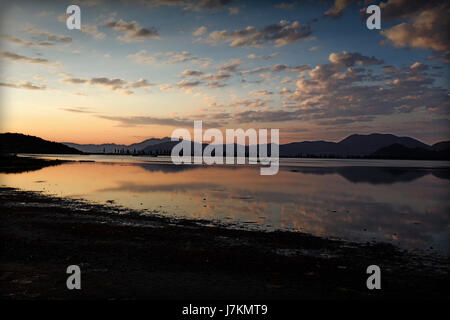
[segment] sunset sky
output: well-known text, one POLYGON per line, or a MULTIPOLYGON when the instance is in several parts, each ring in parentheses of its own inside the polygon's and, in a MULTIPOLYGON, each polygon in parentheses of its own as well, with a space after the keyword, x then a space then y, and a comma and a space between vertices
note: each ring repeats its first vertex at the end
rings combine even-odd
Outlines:
POLYGON ((393 0, 370 2, 381 6, 381 30, 369 30, 361 12, 365 7, 364 1, 340 0, 334 1, 297 1, 293 2, 205 0, 197 1, 168 0, 76 1, 19 1, 1 3, 0 24, 0 131, 25 133, 60 142, 93 143, 134 143, 148 138, 170 136, 175 128, 193 128, 193 120, 203 120, 205 127, 230 128, 280 128, 280 142, 311 140, 338 141, 350 134, 379 132, 414 137, 428 143, 450 139, 449 66, 449 27, 450 6, 447 1, 415 1, 393 0), (66 29, 65 12, 69 4, 78 4, 81 9, 81 31, 66 29))

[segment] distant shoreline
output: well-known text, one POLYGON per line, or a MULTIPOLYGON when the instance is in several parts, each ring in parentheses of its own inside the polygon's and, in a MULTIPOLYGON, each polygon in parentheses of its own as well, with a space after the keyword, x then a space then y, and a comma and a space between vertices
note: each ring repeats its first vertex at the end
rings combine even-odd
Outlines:
POLYGON ((34 157, 19 157, 15 155, 2 155, 0 158, 0 172, 5 173, 18 173, 28 171, 32 171, 41 169, 45 167, 58 165, 69 162, 73 162, 70 160, 52 160, 42 159, 34 157))
MULTIPOLYGON (((445 161, 450 162, 450 159, 444 158, 403 158, 375 156, 316 156, 313 155, 309 156, 304 156, 300 157, 290 156, 280 156, 279 159, 318 159, 341 160, 378 160, 401 160, 434 161, 445 161)), ((94 155, 116 156, 131 157, 152 157, 156 158, 161 157, 170 157, 170 155, 161 155, 139 154, 126 154, 104 153, 89 153, 85 152, 80 154, 48 154, 51 155, 64 155, 71 156, 94 155)), ((40 154, 38 153, 30 153, 20 152, 19 155, 25 154, 31 156, 40 154)), ((248 158, 248 156, 245 157, 248 158)))
MULTIPOLYGON (((410 137, 400 137, 390 134, 381 134, 375 133, 367 135, 352 134, 339 142, 315 141, 307 141, 284 144, 251 145, 251 146, 233 143, 233 155, 237 154, 238 146, 243 148, 245 157, 248 157, 252 148, 263 148, 265 156, 271 157, 272 147, 276 149, 277 158, 349 159, 410 160, 439 160, 446 161, 450 160, 450 141, 442 141, 432 145, 428 145, 410 137)), ((173 149, 179 142, 172 141, 168 138, 158 139, 149 139, 136 144, 126 146, 113 144, 91 145, 83 145, 72 143, 58 143, 44 140, 40 138, 16 133, 0 133, 0 153, 31 153, 78 154, 144 156, 152 157, 163 156, 170 156, 173 149)), ((199 146, 203 151, 209 144, 204 143, 200 144, 190 140, 191 147, 189 153, 199 146)), ((232 145, 222 145, 215 146, 223 151, 232 145)), ((255 154, 259 156, 257 149, 255 154)))

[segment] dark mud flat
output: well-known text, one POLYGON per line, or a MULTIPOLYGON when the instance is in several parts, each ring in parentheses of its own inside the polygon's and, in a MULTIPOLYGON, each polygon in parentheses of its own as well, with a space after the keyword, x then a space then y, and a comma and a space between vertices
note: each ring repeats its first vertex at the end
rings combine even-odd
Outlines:
POLYGON ((298 233, 284 232, 259 232, 227 229, 221 226, 207 226, 201 222, 185 220, 174 221, 163 217, 141 215, 137 212, 118 207, 94 204, 8 188, 0 188, 1 236, 0 294, 2 299, 220 299, 290 299, 351 298, 374 299, 382 298, 403 299, 407 298, 448 299, 448 258, 435 255, 421 255, 407 252, 386 244, 359 244, 320 238, 298 233), (382 273, 382 290, 371 291, 366 288, 366 267, 372 264, 380 265, 382 273), (73 264, 80 265, 82 274, 82 289, 69 291, 66 287, 66 267, 73 264))

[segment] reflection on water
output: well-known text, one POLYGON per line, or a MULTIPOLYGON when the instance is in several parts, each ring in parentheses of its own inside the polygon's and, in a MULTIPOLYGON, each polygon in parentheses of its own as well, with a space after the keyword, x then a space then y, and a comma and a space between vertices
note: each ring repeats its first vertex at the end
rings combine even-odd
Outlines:
MULTIPOLYGON (((276 176, 260 176, 258 167, 238 166, 177 166, 157 160, 150 163, 141 161, 133 163, 109 162, 69 163, 32 172, 16 174, 0 174, 0 181, 3 185, 30 190, 43 191, 51 194, 80 198, 103 203, 113 199, 116 204, 169 216, 211 219, 270 230, 279 228, 300 231, 328 237, 336 237, 360 241, 388 241, 406 248, 437 249, 448 254, 450 194, 449 168, 433 168, 425 162, 406 168, 377 160, 378 166, 355 166, 354 160, 335 160, 331 163, 313 159, 305 167, 304 162, 291 160, 281 167, 276 176)), ((366 161, 359 161, 359 165, 366 165, 366 161)))

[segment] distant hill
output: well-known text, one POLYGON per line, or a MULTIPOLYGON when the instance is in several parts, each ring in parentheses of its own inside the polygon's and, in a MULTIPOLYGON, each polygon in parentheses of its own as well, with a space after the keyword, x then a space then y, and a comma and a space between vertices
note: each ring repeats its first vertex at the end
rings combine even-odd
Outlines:
POLYGON ((30 153, 53 154, 81 154, 82 152, 74 148, 65 145, 60 143, 52 142, 33 136, 25 135, 17 133, 0 133, 0 154, 11 153, 30 153))
MULTIPOLYGON (((173 147, 179 143, 178 141, 171 141, 170 140, 159 143, 150 145, 146 147, 142 150, 145 154, 170 154, 173 147)), ((191 142, 191 150, 193 150, 193 142, 191 142)))
POLYGON ((394 144, 387 147, 382 148, 373 153, 372 157, 376 158, 391 159, 398 159, 421 160, 450 160, 450 148, 444 149, 437 151, 429 149, 419 148, 409 148, 404 146, 400 144, 394 144))
POLYGON ((431 149, 435 151, 442 151, 449 150, 450 148, 450 141, 444 141, 442 142, 436 143, 431 146, 431 149))
MULTIPOLYGON (((442 158, 442 154, 436 154, 430 151, 442 152, 450 147, 450 141, 442 142, 430 146, 420 141, 410 137, 400 137, 390 134, 384 134, 374 133, 369 135, 355 134, 351 135, 338 142, 318 141, 312 141, 296 142, 280 145, 279 150, 280 157, 382 157, 381 152, 385 152, 385 157, 402 157, 401 153, 405 152, 409 157, 413 156, 410 150, 400 150, 398 146, 390 149, 382 150, 381 149, 395 145, 403 146, 408 149, 417 149, 414 157, 425 158, 429 157, 436 158, 442 158)), ((65 143, 65 145, 76 148, 87 153, 120 153, 164 155, 170 155, 172 148, 179 142, 173 141, 169 138, 152 138, 141 142, 129 145, 105 144, 96 145, 90 144, 85 145, 72 143, 65 143)), ((248 155, 248 145, 245 149, 248 155)), ((267 146, 270 154, 270 145, 267 146)), ((208 144, 203 144, 203 149, 208 144)), ((225 144, 223 148, 225 155, 225 144)))
POLYGON ((413 138, 407 137, 400 137, 390 134, 379 134, 375 133, 367 135, 354 134, 349 136, 338 143, 343 152, 349 154, 370 154, 381 148, 391 145, 395 144, 399 144, 408 148, 418 148, 429 149, 430 147, 426 144, 419 141, 413 138))
POLYGON ((415 139, 408 137, 400 137, 390 134, 382 134, 375 133, 367 135, 353 134, 344 139, 339 142, 314 141, 298 142, 282 145, 280 147, 280 156, 324 156, 328 155, 343 156, 360 156, 369 155, 375 152, 381 148, 389 146, 393 144, 399 144, 411 148, 420 148, 429 149, 429 146, 415 139))
POLYGON ((141 142, 128 145, 116 144, 110 143, 112 144, 80 144, 65 142, 63 144, 70 147, 75 148, 84 152, 89 153, 130 153, 139 152, 143 150, 147 147, 153 145, 158 144, 169 141, 171 139, 166 137, 161 139, 157 138, 153 138, 145 140, 141 142))

